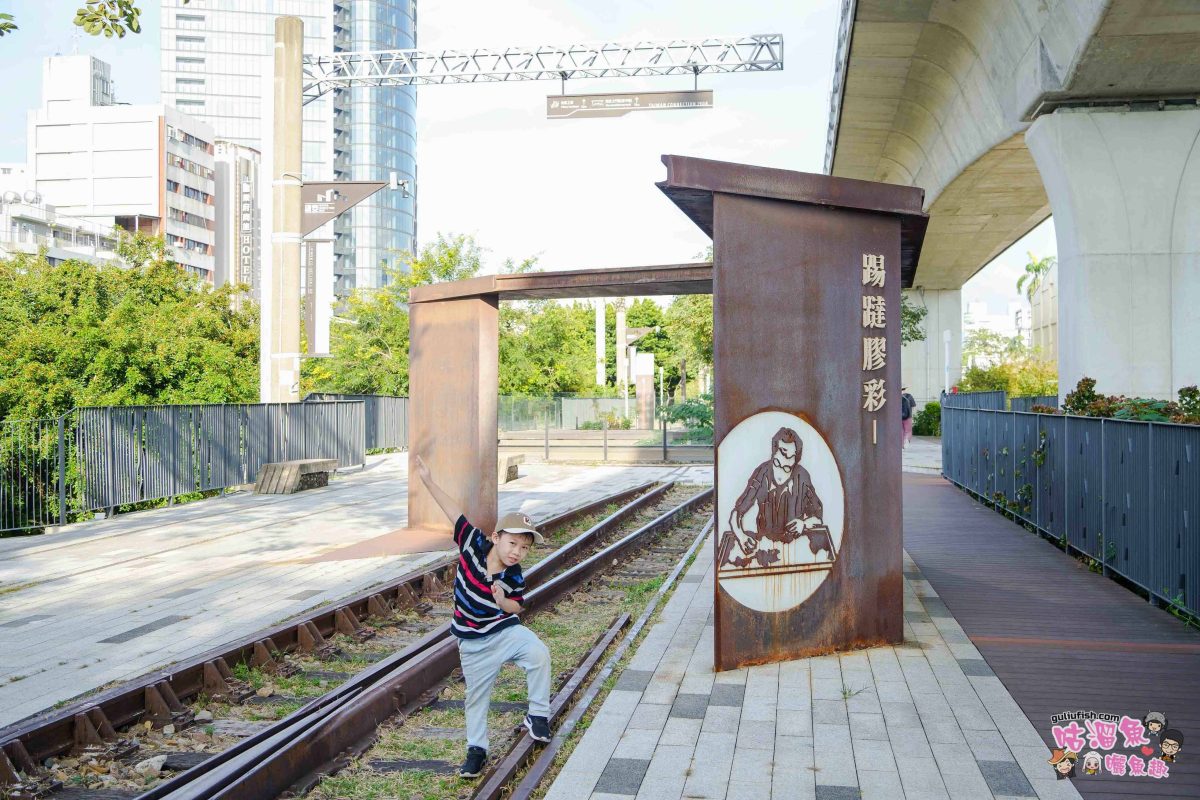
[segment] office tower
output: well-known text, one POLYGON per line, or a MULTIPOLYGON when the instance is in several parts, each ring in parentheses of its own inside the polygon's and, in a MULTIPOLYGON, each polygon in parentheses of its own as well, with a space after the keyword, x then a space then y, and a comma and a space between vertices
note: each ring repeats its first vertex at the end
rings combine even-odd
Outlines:
POLYGON ((34 193, 59 213, 98 224, 107 229, 116 224, 125 229, 163 235, 177 263, 212 283, 214 266, 214 155, 212 127, 172 107, 163 105, 132 106, 115 103, 108 64, 89 55, 53 56, 44 60, 42 106, 28 114, 28 168, 34 193))
MULTIPOLYGON (((217 139, 262 151, 262 78, 273 54, 274 18, 279 15, 301 16, 305 24, 305 52, 311 54, 411 48, 416 46, 416 0, 195 0, 185 5, 179 0, 162 0, 162 100, 212 125, 217 139)), ((309 181, 348 180, 388 180, 392 173, 415 187, 415 93, 411 87, 340 89, 306 105, 303 114, 303 177, 309 181)), ((415 196, 387 189, 343 215, 333 224, 335 292, 341 297, 355 287, 377 287, 385 280, 379 262, 394 260, 396 250, 412 250, 415 237, 415 196)))

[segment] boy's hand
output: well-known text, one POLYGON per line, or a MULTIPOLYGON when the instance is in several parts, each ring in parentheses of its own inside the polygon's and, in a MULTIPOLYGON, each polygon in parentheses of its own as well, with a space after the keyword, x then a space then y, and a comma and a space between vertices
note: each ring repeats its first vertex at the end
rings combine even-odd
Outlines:
POLYGON ((492 594, 498 605, 502 605, 502 601, 506 599, 506 593, 501 585, 498 581, 492 583, 492 594))
POLYGON ((416 472, 423 482, 427 484, 431 482, 431 472, 419 454, 414 457, 416 468, 416 472))

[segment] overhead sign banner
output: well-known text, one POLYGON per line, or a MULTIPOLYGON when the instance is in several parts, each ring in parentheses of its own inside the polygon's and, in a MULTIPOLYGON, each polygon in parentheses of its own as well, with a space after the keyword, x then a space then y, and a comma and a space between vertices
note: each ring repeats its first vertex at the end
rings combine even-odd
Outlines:
POLYGON ((713 107, 713 90, 688 90, 684 91, 643 92, 547 96, 547 119, 570 119, 623 116, 632 111, 644 111, 682 109, 704 109, 713 107))
POLYGON ((302 187, 302 235, 307 235, 342 213, 389 185, 387 181, 343 181, 341 182, 305 182, 302 187))

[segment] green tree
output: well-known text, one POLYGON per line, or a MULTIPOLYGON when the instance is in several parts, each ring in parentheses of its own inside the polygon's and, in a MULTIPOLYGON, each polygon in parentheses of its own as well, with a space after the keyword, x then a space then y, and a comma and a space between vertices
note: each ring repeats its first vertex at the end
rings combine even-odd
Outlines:
POLYGON ((401 253, 393 263, 381 265, 387 278, 382 288, 355 290, 347 300, 344 313, 335 318, 331 329, 330 358, 305 360, 302 370, 303 390, 407 396, 409 385, 409 316, 407 306, 410 289, 418 286, 473 277, 480 272, 483 252, 471 235, 439 235, 436 241, 420 249, 419 254, 401 253))
POLYGON ((594 383, 594 309, 590 304, 577 302, 567 305, 548 300, 503 303, 500 311, 499 382, 500 393, 506 395, 547 396, 559 393, 587 393, 594 383))
POLYGON ((1037 259, 1031 251, 1027 252, 1028 260, 1024 268, 1024 272, 1018 280, 1016 285, 1018 292, 1023 292, 1027 299, 1031 302, 1038 289, 1042 284, 1046 275, 1050 272, 1056 262, 1056 256, 1049 256, 1037 259))
MULTIPOLYGON (((140 17, 141 9, 135 0, 87 0, 86 4, 76 10, 73 23, 91 35, 122 38, 128 33, 141 33, 140 17)), ((11 14, 0 14, 0 37, 18 30, 11 14)), ((182 0, 186 6, 191 0, 182 0)))
POLYGON ((912 302, 906 292, 901 293, 901 345, 917 342, 924 341, 927 335, 924 324, 924 320, 928 313, 928 309, 924 304, 918 305, 912 302))
POLYGON ((107 405, 237 402, 255 401, 258 396, 258 310, 251 302, 232 309, 233 297, 245 287, 226 286, 214 290, 197 277, 179 269, 161 238, 126 234, 118 242, 118 256, 133 267, 72 261, 52 264, 41 254, 0 261, 0 341, 5 342, 5 356, 0 361, 0 418, 54 417, 78 406, 107 405))
POLYGON ((700 365, 711 365, 713 361, 713 300, 711 295, 678 295, 667 308, 664 317, 664 325, 667 335, 675 345, 678 362, 686 360, 688 377, 695 378, 700 365))
POLYGON ((994 363, 998 363, 1003 360, 1030 356, 1032 353, 1020 335, 1008 337, 998 332, 987 329, 974 329, 967 332, 964 338, 962 352, 962 361, 964 367, 994 363))

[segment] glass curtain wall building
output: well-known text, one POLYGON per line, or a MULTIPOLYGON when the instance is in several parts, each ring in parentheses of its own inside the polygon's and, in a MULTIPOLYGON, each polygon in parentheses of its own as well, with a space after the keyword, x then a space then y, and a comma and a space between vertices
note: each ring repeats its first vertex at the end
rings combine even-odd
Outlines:
MULTIPOLYGON (((273 53, 275 16, 299 15, 304 21, 306 54, 414 48, 416 44, 416 0, 190 0, 162 0, 161 43, 162 100, 213 126, 216 138, 262 151, 262 78, 273 53)), ((334 223, 335 293, 342 297, 355 287, 375 288, 386 280, 381 265, 395 260, 397 252, 415 248, 415 121, 416 99, 413 87, 377 88, 367 87, 335 91, 303 107, 303 171, 305 180, 389 180, 392 173, 408 182, 409 192, 384 190, 342 216, 334 223)))

